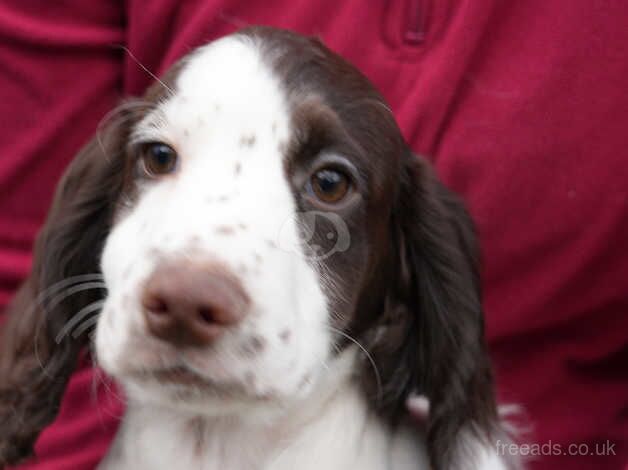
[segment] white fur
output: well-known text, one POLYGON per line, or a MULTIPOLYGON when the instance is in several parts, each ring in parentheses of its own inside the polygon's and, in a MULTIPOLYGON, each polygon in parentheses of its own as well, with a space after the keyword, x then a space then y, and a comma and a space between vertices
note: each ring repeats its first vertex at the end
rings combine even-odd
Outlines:
MULTIPOLYGON (((299 246, 295 203, 284 170, 280 147, 290 136, 289 111, 279 81, 264 63, 255 43, 231 36, 196 51, 186 63, 169 97, 136 126, 132 138, 138 141, 163 141, 174 147, 181 158, 176 173, 143 184, 137 201, 119 217, 102 253, 102 269, 109 292, 97 326, 95 344, 99 364, 124 385, 129 404, 122 427, 101 469, 124 469, 197 468, 209 470, 306 470, 323 469, 398 470, 428 468, 418 431, 402 428, 394 432, 372 414, 353 379, 354 350, 332 359, 333 343, 328 327, 329 310, 317 273, 301 254, 280 249, 277 242, 280 230, 283 245, 299 246), (245 320, 225 333, 208 351, 175 349, 148 335, 140 307, 142 285, 163 257, 217 260, 238 276, 252 301, 252 310, 245 320), (246 390, 236 398, 140 379, 137 372, 183 364, 219 386, 246 390), (242 355, 243 346, 254 336, 262 339, 266 347, 253 357, 242 355), (290 341, 280 338, 283 331, 290 331, 290 341), (236 228, 227 236, 222 227, 236 228)), ((488 450, 483 457, 487 464, 476 468, 497 469, 488 450)))

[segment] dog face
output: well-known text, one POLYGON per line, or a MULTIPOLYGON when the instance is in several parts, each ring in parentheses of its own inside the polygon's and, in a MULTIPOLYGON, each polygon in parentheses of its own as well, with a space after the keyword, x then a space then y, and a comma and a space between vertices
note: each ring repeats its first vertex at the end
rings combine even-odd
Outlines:
MULTIPOLYGON (((209 415, 242 413, 257 409, 280 409, 287 403, 307 396, 325 375, 330 363, 349 345, 357 343, 363 353, 354 370, 372 407, 387 419, 397 420, 410 393, 422 393, 429 399, 428 448, 438 469, 453 461, 453 443, 463 428, 489 433, 495 420, 490 371, 483 342, 482 321, 472 226, 461 203, 436 180, 427 164, 408 149, 386 104, 364 76, 317 41, 269 28, 252 28, 204 46, 183 59, 141 99, 123 105, 116 120, 78 155, 61 182, 48 222, 38 240, 33 273, 11 308, 21 312, 43 290, 70 277, 99 272, 107 292, 88 292, 32 309, 26 317, 14 313, 0 374, 7 378, 5 389, 46 390, 58 399, 85 337, 61 334, 99 308, 94 341, 99 365, 124 384, 131 400, 185 408, 209 415), (32 372, 35 349, 56 381, 32 372), (28 334, 37 328, 44 331, 33 348, 26 347, 28 334)), ((18 402, 0 402, 0 413, 19 410, 2 439, 14 448, 28 449, 37 433, 54 415, 31 393, 18 402)), ((0 446, 0 462, 17 456, 0 446)))
MULTIPOLYGON (((215 409, 226 410, 240 399, 280 399, 306 392, 328 359, 332 337, 327 327, 328 305, 316 270, 299 244, 298 209, 293 192, 309 196, 307 182, 295 183, 286 170, 284 152, 293 131, 288 104, 278 80, 264 62, 257 44, 240 36, 224 38, 197 51, 185 60, 165 95, 137 123, 131 133, 129 155, 136 157, 129 204, 122 205, 102 253, 102 271, 109 291, 96 332, 96 349, 99 362, 108 372, 129 384, 129 391, 142 397, 146 392, 167 402, 190 386, 179 381, 182 369, 200 378, 193 384, 196 393, 203 389, 199 382, 206 380, 209 393, 196 396, 205 412, 216 401, 215 409), (177 304, 192 303, 184 315, 199 315, 199 329, 222 328, 216 336, 198 341, 186 337, 176 341, 154 332, 152 316, 176 316, 177 304), (211 279, 211 273, 233 280, 237 287, 182 278, 179 271, 195 270, 211 279), (160 298, 168 312, 147 314, 146 295, 160 298), (238 317, 224 323, 211 317, 213 310, 240 308, 242 312, 221 312, 238 317), (225 306, 214 296, 240 296, 241 307, 225 306), (196 299, 187 289, 225 291, 196 299), (151 280, 164 285, 149 293, 151 280), (168 290, 181 290, 181 295, 169 295, 168 290), (165 379, 174 370, 171 381, 165 379)), ((182 321, 172 329, 195 329, 182 321)), ((187 405, 196 398, 187 397, 187 405)))

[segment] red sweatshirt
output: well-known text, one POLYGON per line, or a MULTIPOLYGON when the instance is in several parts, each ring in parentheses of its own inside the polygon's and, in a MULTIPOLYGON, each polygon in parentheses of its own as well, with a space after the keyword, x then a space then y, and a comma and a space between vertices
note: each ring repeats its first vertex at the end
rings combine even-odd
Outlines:
MULTIPOLYGON (((125 45, 144 66, 158 74, 193 47, 249 24, 270 24, 317 36, 367 74, 387 98, 409 143, 418 152, 431 156, 442 179, 466 199, 479 228, 484 257, 484 281, 488 336, 497 372, 501 400, 522 404, 530 429, 527 438, 539 444, 560 444, 554 455, 537 458, 532 469, 618 469, 628 461, 628 164, 628 2, 624 0, 536 0, 514 1, 486 0, 315 0, 209 0, 45 1, 3 0, 0 8, 0 306, 5 304, 28 271, 33 237, 42 222, 59 175, 81 145, 93 134, 100 119, 125 94, 141 94, 152 78, 119 46, 125 45), (599 452, 608 440, 607 456, 561 454, 599 452)), ((93 369, 85 362, 71 382, 59 418, 38 440, 39 460, 23 468, 40 469, 91 469, 107 449, 122 409, 119 401, 103 384, 92 394, 93 369)))

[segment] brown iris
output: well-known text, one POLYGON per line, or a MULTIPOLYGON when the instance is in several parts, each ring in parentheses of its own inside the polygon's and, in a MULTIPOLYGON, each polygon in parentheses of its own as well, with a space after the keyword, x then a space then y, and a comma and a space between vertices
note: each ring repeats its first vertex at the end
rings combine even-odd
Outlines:
POLYGON ((171 173, 176 169, 178 157, 176 152, 173 148, 166 144, 158 142, 144 144, 141 149, 141 157, 145 171, 150 176, 157 176, 171 173))
POLYGON ((313 174, 310 181, 314 195, 321 201, 330 204, 339 202, 348 194, 350 187, 350 181, 346 174, 330 168, 325 168, 313 174))

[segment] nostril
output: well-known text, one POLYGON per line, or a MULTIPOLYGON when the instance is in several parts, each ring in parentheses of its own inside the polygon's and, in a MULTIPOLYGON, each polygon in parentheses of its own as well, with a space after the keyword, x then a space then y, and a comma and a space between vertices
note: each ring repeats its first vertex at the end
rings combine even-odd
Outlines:
POLYGON ((214 309, 206 307, 205 307, 198 309, 198 315, 202 321, 209 324, 216 323, 216 313, 214 309))
POLYGON ((148 311, 153 314, 162 315, 168 313, 169 309, 168 305, 164 299, 158 296, 152 296, 148 295, 143 300, 143 307, 148 311))

